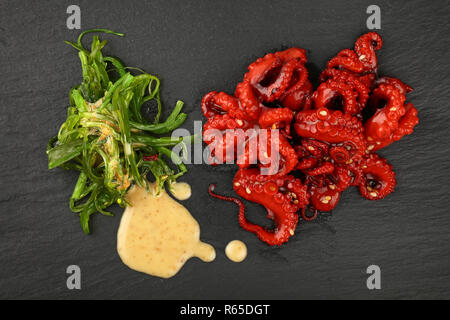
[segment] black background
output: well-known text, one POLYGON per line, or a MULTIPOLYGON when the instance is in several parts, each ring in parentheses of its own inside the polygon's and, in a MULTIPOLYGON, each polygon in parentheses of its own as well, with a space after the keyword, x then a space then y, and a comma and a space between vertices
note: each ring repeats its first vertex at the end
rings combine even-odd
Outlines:
MULTIPOLYGON (((251 62, 268 52, 291 46, 306 47, 313 79, 338 50, 352 47, 357 37, 366 31, 366 9, 371 1, 79 1, 1 1, 0 5, 0 106, 0 170, 0 298, 43 298, 238 299, 365 298, 450 298, 450 206, 449 187, 450 175, 449 154, 450 82, 449 78, 450 12, 448 1, 376 1, 381 9, 381 31, 385 45, 379 53, 380 74, 398 77, 416 89, 407 97, 419 110, 420 123, 414 133, 380 152, 392 163, 397 174, 398 184, 395 192, 382 201, 372 202, 363 199, 356 189, 346 191, 336 209, 309 223, 301 223, 289 243, 280 248, 270 247, 238 226, 236 206, 209 198, 206 190, 211 182, 216 182, 220 193, 231 194, 235 166, 209 167, 205 165, 189 166, 189 171, 182 179, 193 186, 193 197, 183 203, 200 223, 202 240, 212 244, 217 249, 217 259, 209 264, 192 258, 174 278, 163 280, 132 271, 122 264, 116 252, 116 235, 122 209, 115 207, 116 217, 94 216, 92 223, 93 234, 87 237, 82 233, 78 219, 68 208, 68 200, 76 179, 76 174, 58 169, 48 172, 45 145, 65 119, 69 89, 81 80, 81 69, 77 54, 62 40, 75 40, 80 32, 66 28, 66 7, 72 3, 81 6, 82 30, 101 26, 126 33, 124 39, 103 34, 102 39, 110 39, 104 52, 122 58, 127 65, 140 67, 161 77, 164 84, 162 95, 166 108, 172 108, 177 98, 184 101, 189 117, 184 127, 192 130, 194 120, 201 120, 200 101, 203 95, 212 90, 232 92, 251 62), (224 246, 232 239, 241 239, 248 245, 249 257, 240 264, 230 262, 224 255, 224 246), (366 268, 372 264, 380 265, 382 273, 382 290, 369 291, 366 287, 366 268), (82 289, 71 291, 66 288, 66 267, 72 264, 79 265, 82 271, 82 289)), ((265 221, 263 207, 248 203, 248 217, 259 222, 265 221)))

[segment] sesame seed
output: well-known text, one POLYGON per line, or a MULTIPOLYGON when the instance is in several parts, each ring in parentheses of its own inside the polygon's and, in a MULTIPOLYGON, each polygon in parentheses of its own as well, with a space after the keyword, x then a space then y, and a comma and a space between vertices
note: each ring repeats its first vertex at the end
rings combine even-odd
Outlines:
POLYGON ((370 195, 372 197, 376 197, 379 195, 375 192, 371 192, 370 195))
POLYGON ((251 194, 251 190, 247 187, 246 190, 247 194, 251 194))

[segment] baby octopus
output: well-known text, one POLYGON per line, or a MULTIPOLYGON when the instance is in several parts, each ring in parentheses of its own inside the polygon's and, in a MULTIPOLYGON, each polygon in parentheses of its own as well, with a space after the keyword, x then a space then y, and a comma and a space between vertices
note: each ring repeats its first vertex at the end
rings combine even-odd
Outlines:
POLYGON ((205 95, 202 101, 202 111, 207 120, 204 126, 203 139, 210 148, 210 164, 214 165, 236 161, 239 168, 233 180, 234 192, 246 200, 258 203, 267 209, 267 217, 274 221, 274 228, 270 229, 252 223, 246 219, 244 205, 240 198, 220 195, 214 192, 215 185, 210 185, 209 194, 214 197, 239 204, 239 223, 243 229, 254 233, 263 241, 270 245, 282 245, 294 234, 300 217, 306 221, 312 220, 321 212, 330 211, 336 207, 343 191, 352 186, 357 186, 362 196, 370 200, 383 199, 394 190, 396 183, 395 174, 390 163, 375 152, 412 133, 418 123, 417 110, 412 103, 406 102, 406 95, 412 88, 396 78, 378 75, 378 61, 376 52, 382 48, 383 42, 381 36, 373 31, 358 37, 353 49, 345 49, 329 60, 324 71, 320 74, 318 87, 314 90, 306 66, 307 58, 305 49, 291 48, 280 52, 270 53, 250 64, 242 82, 237 85, 234 95, 214 91, 205 95), (267 170, 271 161, 277 164, 274 169, 267 170))

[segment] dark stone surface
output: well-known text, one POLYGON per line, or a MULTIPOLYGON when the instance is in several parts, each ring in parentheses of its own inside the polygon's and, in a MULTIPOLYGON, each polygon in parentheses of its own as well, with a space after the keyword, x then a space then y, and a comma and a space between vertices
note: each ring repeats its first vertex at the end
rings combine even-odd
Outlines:
MULTIPOLYGON (((120 208, 115 208, 116 218, 94 216, 92 236, 82 234, 77 216, 70 213, 68 202, 77 175, 60 170, 48 171, 45 146, 49 137, 55 134, 65 117, 69 89, 81 79, 79 60, 73 49, 62 42, 78 37, 78 32, 66 29, 66 11, 69 1, 2 1, 0 5, 0 68, 2 75, 0 94, 1 161, 0 218, 0 298, 53 298, 68 299, 87 298, 198 299, 283 298, 450 298, 450 199, 448 185, 450 178, 449 146, 450 86, 448 51, 450 47, 449 26, 450 10, 449 1, 380 1, 384 47, 379 53, 380 73, 398 77, 416 89, 408 98, 418 109, 421 122, 414 134, 379 152, 393 164, 398 178, 397 190, 383 201, 370 202, 361 198, 356 189, 346 192, 333 214, 324 214, 317 221, 300 225, 288 245, 272 249, 238 226, 236 206, 209 198, 207 191, 208 183, 217 182, 219 192, 231 194, 234 166, 214 168, 203 165, 189 166, 189 172, 183 179, 193 186, 193 197, 185 203, 202 227, 201 238, 217 247, 217 260, 208 264, 192 258, 173 279, 163 280, 132 271, 122 264, 116 252, 116 233, 120 220, 120 208), (248 244, 249 256, 242 264, 229 262, 223 252, 225 246, 231 239, 242 239, 248 244), (366 267, 372 264, 380 265, 382 272, 382 291, 369 291, 366 287, 366 267), (66 287, 66 267, 72 264, 80 265, 82 272, 82 290, 69 291, 66 287)), ((177 98, 184 100, 189 117, 185 127, 192 128, 192 121, 201 119, 200 102, 202 95, 211 90, 233 92, 250 62, 268 52, 287 46, 307 47, 309 60, 318 70, 341 49, 352 46, 356 38, 366 31, 366 11, 369 1, 315 1, 307 5, 297 1, 172 1, 78 1, 82 11, 82 29, 104 27, 127 33, 125 38, 101 37, 111 40, 105 52, 121 57, 130 66, 137 66, 163 77, 163 101, 172 108, 177 98)), ((249 217, 262 216, 264 211, 260 206, 249 205, 249 217)))

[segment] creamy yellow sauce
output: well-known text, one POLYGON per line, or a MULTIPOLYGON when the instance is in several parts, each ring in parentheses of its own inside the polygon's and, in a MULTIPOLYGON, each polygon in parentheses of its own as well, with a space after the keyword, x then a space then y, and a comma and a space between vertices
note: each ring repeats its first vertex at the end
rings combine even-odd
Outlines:
POLYGON ((173 183, 171 186, 171 193, 176 199, 181 200, 186 200, 190 198, 191 194, 191 188, 189 184, 184 182, 176 182, 178 183, 173 183))
POLYGON ((186 208, 173 199, 163 189, 158 197, 143 188, 134 185, 127 194, 127 200, 131 205, 126 208, 122 217, 117 238, 117 249, 120 257, 125 264, 132 269, 155 276, 166 278, 174 276, 189 258, 195 256, 206 262, 214 261, 216 255, 215 250, 212 246, 199 240, 200 234, 199 225, 186 208))
POLYGON ((236 262, 241 262, 246 258, 247 254, 247 249, 246 244, 239 240, 234 240, 230 242, 226 245, 225 251, 226 255, 231 261, 236 262))

